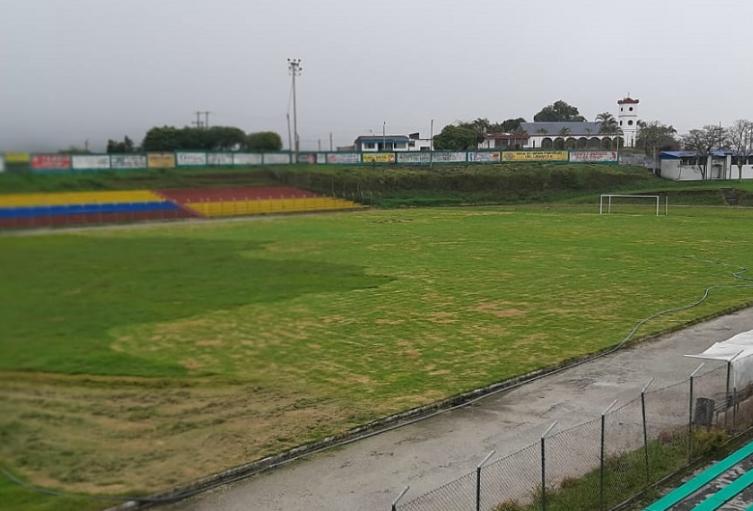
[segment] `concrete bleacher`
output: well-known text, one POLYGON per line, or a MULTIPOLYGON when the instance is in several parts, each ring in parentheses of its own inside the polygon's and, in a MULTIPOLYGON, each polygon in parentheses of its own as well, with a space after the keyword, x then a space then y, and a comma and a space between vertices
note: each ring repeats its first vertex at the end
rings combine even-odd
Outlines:
POLYGON ((41 193, 0 195, 0 228, 18 228, 156 220, 193 217, 204 217, 208 218, 265 214, 344 210, 360 208, 359 204, 343 199, 321 196, 305 190, 285 186, 267 187, 230 187, 152 190, 41 193))

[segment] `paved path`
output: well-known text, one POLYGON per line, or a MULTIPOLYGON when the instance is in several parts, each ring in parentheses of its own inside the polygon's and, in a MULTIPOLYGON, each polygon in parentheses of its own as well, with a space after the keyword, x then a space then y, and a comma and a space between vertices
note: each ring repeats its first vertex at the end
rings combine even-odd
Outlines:
POLYGON ((681 355, 699 352, 716 342, 743 331, 753 329, 753 307, 667 335, 656 341, 623 351, 483 400, 475 405, 444 414, 330 451, 204 494, 172 506, 170 510, 191 511, 219 510, 298 511, 325 509, 329 511, 388 510, 392 499, 406 485, 412 486, 407 498, 433 489, 470 471, 493 448, 500 455, 513 452, 538 440, 541 432, 556 419, 561 429, 596 417, 615 399, 625 402, 635 398, 644 384, 653 376, 659 386, 682 381, 699 362, 681 355))

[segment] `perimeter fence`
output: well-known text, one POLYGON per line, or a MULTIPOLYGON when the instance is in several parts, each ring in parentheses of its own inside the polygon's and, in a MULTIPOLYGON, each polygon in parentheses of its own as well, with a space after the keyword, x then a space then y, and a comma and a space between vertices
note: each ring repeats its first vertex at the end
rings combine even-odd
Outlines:
POLYGON ((723 444, 732 436, 753 426, 753 388, 735 389, 731 379, 731 366, 727 364, 704 372, 697 370, 685 381, 659 388, 652 388, 653 379, 632 401, 624 403, 615 402, 600 416, 568 429, 558 430, 555 422, 536 443, 503 457, 483 460, 475 470, 430 492, 411 499, 403 498, 393 503, 392 511, 574 511, 619 509, 659 481, 677 472, 723 444))

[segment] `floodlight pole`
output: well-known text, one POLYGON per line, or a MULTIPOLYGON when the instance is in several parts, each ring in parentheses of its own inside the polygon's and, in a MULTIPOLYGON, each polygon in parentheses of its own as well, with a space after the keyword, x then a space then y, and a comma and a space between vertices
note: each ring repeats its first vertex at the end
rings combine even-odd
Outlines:
POLYGON ((299 150, 299 136, 297 128, 297 105, 296 82, 296 77, 300 75, 302 71, 301 62, 301 58, 296 58, 292 59, 288 59, 288 65, 292 80, 293 110, 293 125, 294 147, 294 151, 296 155, 295 161, 297 162, 297 154, 299 150))

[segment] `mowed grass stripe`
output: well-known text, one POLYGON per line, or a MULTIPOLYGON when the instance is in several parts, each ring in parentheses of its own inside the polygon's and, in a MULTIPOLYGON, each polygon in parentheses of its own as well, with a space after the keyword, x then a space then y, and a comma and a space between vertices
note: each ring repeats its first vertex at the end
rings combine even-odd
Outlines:
MULTIPOLYGON (((372 419, 616 344, 636 321, 658 310, 697 300, 706 285, 733 283, 730 265, 753 266, 750 232, 753 214, 710 209, 694 216, 597 215, 557 209, 491 208, 372 211, 341 215, 145 227, 0 238, 0 374, 6 382, 0 401, 0 456, 36 483, 88 492, 111 493, 155 490, 340 431, 372 419)), ((751 300, 749 289, 719 290, 701 307, 655 321, 640 333, 650 333, 751 300)))

